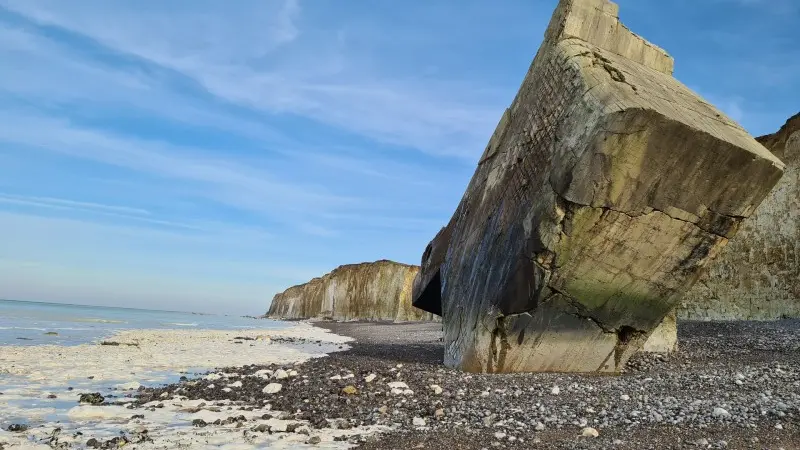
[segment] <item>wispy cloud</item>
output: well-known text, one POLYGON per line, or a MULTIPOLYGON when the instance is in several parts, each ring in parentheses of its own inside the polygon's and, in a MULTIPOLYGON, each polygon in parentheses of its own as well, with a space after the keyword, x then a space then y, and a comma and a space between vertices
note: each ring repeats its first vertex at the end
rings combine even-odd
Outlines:
POLYGON ((150 215, 150 212, 144 209, 79 201, 65 199, 45 197, 27 196, 0 193, 0 202, 11 202, 19 204, 49 208, 63 208, 79 210, 130 215, 150 215))
POLYGON ((423 81, 377 73, 341 44, 340 30, 317 30, 304 39, 294 22, 300 7, 294 2, 238 2, 236 7, 225 9, 225 14, 215 14, 214 7, 175 17, 156 9, 132 9, 100 2, 89 2, 69 6, 59 2, 38 2, 4 1, 5 7, 39 23, 56 26, 99 43, 117 54, 134 56, 150 64, 182 74, 221 100, 271 114, 295 114, 393 145, 404 146, 434 154, 456 156, 471 159, 479 154, 502 108, 512 99, 507 91, 494 91, 457 80, 427 79, 423 81), (203 39, 198 39, 198 29, 204 30, 203 39))
POLYGON ((181 180, 187 183, 200 183, 204 185, 203 191, 218 201, 268 214, 278 214, 289 211, 323 210, 357 202, 356 199, 343 197, 275 180, 272 174, 246 167, 214 155, 214 151, 184 148, 163 142, 149 141, 128 137, 123 138, 109 133, 73 125, 67 121, 45 117, 26 116, 22 117, 0 110, 0 142, 22 146, 47 152, 53 152, 151 174, 181 180), (257 202, 247 201, 251 197, 259 198, 257 202), (48 133, 41 133, 36 130, 47 129, 48 133))

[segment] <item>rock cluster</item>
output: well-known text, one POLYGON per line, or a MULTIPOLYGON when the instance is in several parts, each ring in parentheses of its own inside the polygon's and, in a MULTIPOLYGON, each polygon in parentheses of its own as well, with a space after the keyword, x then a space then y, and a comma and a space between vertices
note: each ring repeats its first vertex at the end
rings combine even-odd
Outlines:
POLYGON ((412 285, 419 268, 386 260, 376 262, 341 266, 329 273, 304 284, 292 287, 274 297, 267 316, 271 318, 292 319, 320 318, 345 321, 349 320, 406 321, 434 320, 434 316, 412 307, 411 302, 412 285))
POLYGON ((668 54, 629 31, 619 22, 617 5, 605 0, 560 0, 539 51, 513 103, 504 114, 453 217, 422 255, 422 268, 414 287, 414 306, 442 316, 444 324, 445 365, 475 372, 561 371, 568 372, 618 372, 645 341, 736 231, 743 218, 749 217, 783 174, 784 164, 735 123, 672 77, 673 60, 668 54))

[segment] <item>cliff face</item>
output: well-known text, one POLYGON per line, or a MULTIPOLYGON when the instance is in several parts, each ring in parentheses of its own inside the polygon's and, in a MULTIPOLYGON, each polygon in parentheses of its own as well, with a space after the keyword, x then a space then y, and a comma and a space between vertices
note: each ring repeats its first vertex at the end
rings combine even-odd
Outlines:
POLYGON ((420 268, 383 260, 375 262, 341 266, 324 276, 313 279, 307 283, 292 287, 274 297, 268 313, 268 317, 289 319, 308 318, 331 318, 335 320, 375 320, 408 321, 432 320, 434 316, 412 307, 411 302, 412 283, 420 268))
POLYGON ((744 222, 738 234, 734 237, 709 270, 683 299, 681 309, 677 312, 680 318, 688 319, 735 320, 739 319, 760 320, 771 320, 783 317, 800 317, 800 114, 791 118, 777 133, 757 138, 759 142, 769 149, 786 164, 785 174, 770 194, 757 209, 754 215, 744 222))

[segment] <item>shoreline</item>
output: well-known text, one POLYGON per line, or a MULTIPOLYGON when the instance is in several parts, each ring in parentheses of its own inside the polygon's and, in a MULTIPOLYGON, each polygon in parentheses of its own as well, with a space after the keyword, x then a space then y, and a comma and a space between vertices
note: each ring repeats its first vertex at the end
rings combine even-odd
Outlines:
MULTIPOLYGON (((334 334, 304 322, 296 322, 285 328, 269 329, 207 330, 183 329, 127 330, 93 343, 76 345, 0 346, 0 439, 0 449, 52 448, 56 443, 63 448, 86 448, 87 443, 103 445, 124 434, 133 448, 168 448, 184 445, 200 448, 219 448, 224 444, 237 441, 226 427, 197 433, 192 423, 198 413, 213 423, 213 415, 228 417, 219 406, 196 409, 205 402, 161 399, 153 405, 136 407, 134 397, 140 390, 178 381, 231 365, 242 366, 255 363, 292 365, 347 349, 352 339, 334 334), (99 405, 79 404, 80 394, 98 393, 105 399, 99 405), (11 425, 28 427, 23 432, 8 431, 11 425)), ((251 410, 260 414, 259 420, 270 424, 269 409, 262 406, 251 410)), ((272 442, 268 435, 263 439, 249 439, 254 443, 272 442)), ((242 440, 243 448, 256 448, 242 440)), ((229 386, 224 389, 235 389, 235 380, 229 386)))
MULTIPOLYGON (((416 448, 480 449, 503 448, 585 449, 696 448, 800 448, 800 320, 768 323, 691 322, 679 324, 680 351, 672 355, 636 355, 620 376, 593 377, 571 374, 468 374, 442 367, 441 323, 398 323, 305 321, 287 330, 250 331, 254 340, 261 333, 272 334, 270 345, 242 339, 240 344, 224 342, 226 364, 209 373, 197 373, 170 384, 127 391, 114 391, 103 406, 73 406, 72 420, 94 420, 71 428, 62 423, 57 442, 69 448, 84 448, 91 438, 101 445, 110 445, 123 436, 129 448, 226 448, 242 450, 268 445, 272 448, 350 448, 371 449, 416 448), (269 361, 263 353, 267 346, 308 345, 304 343, 280 343, 280 338, 329 338, 334 348, 323 358, 269 361), (598 433, 599 437, 583 437, 589 427, 598 433), (279 391, 267 388, 280 383, 279 391), (254 359, 251 348, 261 355, 254 359)), ((27 431, 37 442, 52 440, 56 424, 27 431)), ((37 448, 20 446, 19 433, 0 432, 0 445, 16 435, 16 444, 3 449, 37 448)), ((115 346, 107 351, 128 351, 127 346, 115 346)), ((245 331, 225 332, 248 338, 245 331)))

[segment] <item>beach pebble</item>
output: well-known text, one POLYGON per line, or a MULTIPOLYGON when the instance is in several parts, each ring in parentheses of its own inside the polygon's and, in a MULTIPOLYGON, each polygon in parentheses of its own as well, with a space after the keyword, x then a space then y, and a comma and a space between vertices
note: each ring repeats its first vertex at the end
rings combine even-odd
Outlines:
POLYGON ((537 422, 534 428, 536 432, 537 431, 541 431, 545 430, 546 427, 545 426, 542 422, 537 422))
POLYGON ((337 380, 341 380, 342 378, 342 376, 340 375, 335 375, 331 377, 328 379, 336 381, 337 380))
POLYGON ((24 432, 28 430, 28 426, 24 424, 12 424, 8 426, 7 431, 12 432, 17 432, 19 433, 24 432))
POLYGON ((426 426, 426 422, 423 418, 419 417, 414 417, 412 420, 412 422, 413 426, 418 427, 424 427, 426 426))
POLYGON ((206 380, 212 381, 216 381, 222 378, 223 378, 222 375, 216 373, 212 373, 207 375, 203 378, 206 380))
POLYGON ((306 442, 307 444, 314 445, 321 443, 321 438, 317 436, 311 436, 306 442))
POLYGON ((443 391, 443 390, 440 386, 436 385, 431 385, 430 388, 433 391, 434 395, 441 395, 443 391))
POLYGON ((243 385, 242 381, 237 381, 228 385, 229 388, 241 388, 243 385))
POLYGON ((289 373, 282 369, 278 369, 274 374, 273 377, 276 379, 280 380, 284 379, 289 378, 289 373))
POLYGON ((560 388, 558 386, 554 386, 551 391, 551 394, 554 395, 559 395, 560 393, 560 388))
POLYGON ((409 389, 409 387, 406 383, 398 381, 394 382, 389 382, 388 385, 391 389, 400 389, 402 390, 409 389))
POLYGON ((100 404, 104 402, 105 398, 99 393, 89 393, 87 394, 80 394, 79 399, 79 403, 86 404, 100 404))
POLYGON ((271 383, 269 384, 263 388, 262 392, 266 394, 274 394, 280 392, 282 388, 282 385, 278 383, 271 383))
POLYGON ((729 412, 725 409, 720 407, 716 407, 712 412, 712 416, 719 418, 727 418, 731 416, 729 412))
POLYGON ((360 392, 358 390, 355 386, 351 385, 349 385, 342 388, 341 392, 346 395, 356 395, 360 392))
POLYGON ((376 379, 377 375, 373 373, 368 375, 365 378, 365 382, 370 383, 376 379))
POLYGON ((587 427, 582 430, 581 436, 586 437, 590 437, 595 438, 599 436, 599 432, 594 428, 590 427, 587 427))

